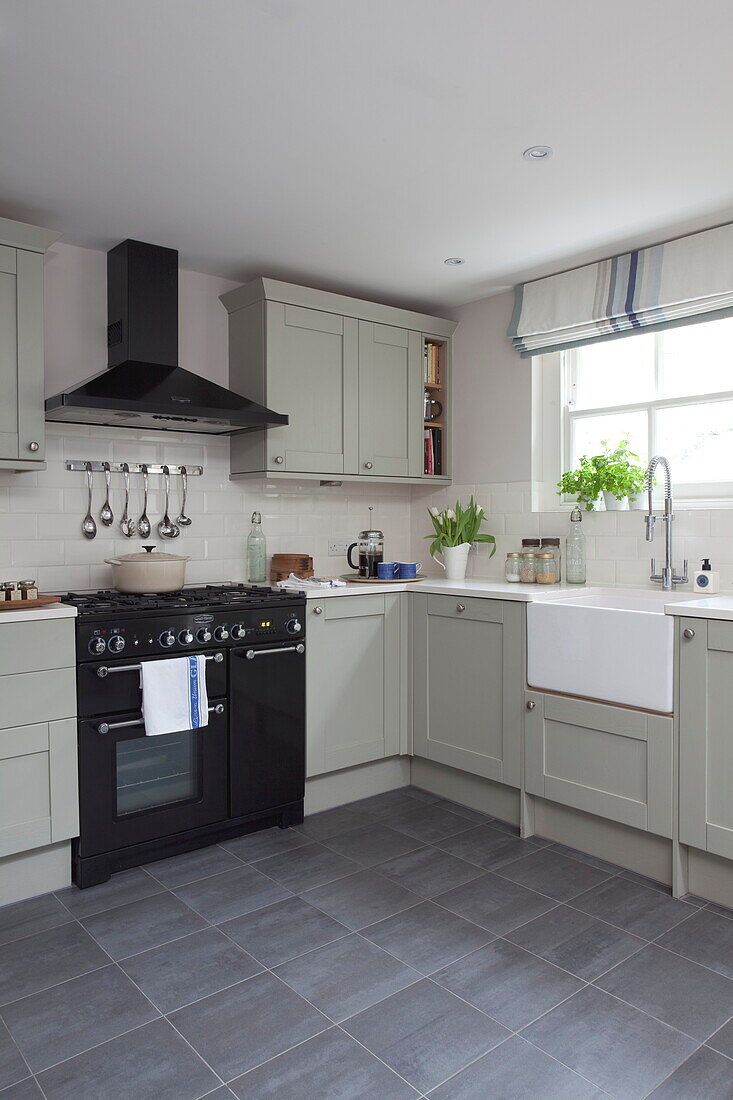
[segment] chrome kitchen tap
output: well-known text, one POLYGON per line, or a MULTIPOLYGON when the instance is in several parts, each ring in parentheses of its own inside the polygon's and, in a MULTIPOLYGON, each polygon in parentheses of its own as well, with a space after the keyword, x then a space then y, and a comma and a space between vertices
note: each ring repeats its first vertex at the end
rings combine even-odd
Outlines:
POLYGON ((645 478, 645 488, 648 493, 648 513, 645 517, 646 531, 646 541, 653 541, 656 518, 653 513, 653 502, 652 498, 654 475, 658 465, 663 465, 665 478, 664 487, 664 513, 661 518, 665 524, 665 564, 660 573, 656 573, 656 560, 652 556, 650 581, 661 583, 664 591, 672 591, 674 585, 688 583, 688 560, 684 559, 682 576, 674 574, 672 560, 672 522, 674 518, 672 503, 671 476, 669 464, 663 455, 655 455, 649 463, 645 478))

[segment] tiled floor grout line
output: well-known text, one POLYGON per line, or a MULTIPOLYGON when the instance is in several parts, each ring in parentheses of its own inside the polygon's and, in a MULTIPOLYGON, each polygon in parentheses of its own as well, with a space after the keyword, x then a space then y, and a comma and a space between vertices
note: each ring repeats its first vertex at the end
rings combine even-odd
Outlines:
MULTIPOLYGON (((0 1024, 6 1033, 10 1041, 20 1057, 28 1072, 26 1077, 20 1080, 26 1080, 28 1075, 32 1077, 33 1073, 26 1059, 4 1020, 2 1017, 2 1011, 0 1008, 0 1024)), ((12 1082, 6 1087, 10 1087, 20 1082, 12 1082)))
MULTIPOLYGON (((678 926, 688 920, 700 910, 691 908, 691 912, 680 919, 663 932, 659 933, 659 938, 678 926)), ((594 916, 594 914, 587 912, 572 903, 579 901, 577 900, 584 895, 579 895, 564 904, 578 912, 586 916, 594 916)), ((631 931, 623 926, 615 924, 607 918, 600 918, 596 918, 613 927, 630 935, 639 936, 639 934, 631 931)), ((651 944, 656 941, 650 940, 651 944)))

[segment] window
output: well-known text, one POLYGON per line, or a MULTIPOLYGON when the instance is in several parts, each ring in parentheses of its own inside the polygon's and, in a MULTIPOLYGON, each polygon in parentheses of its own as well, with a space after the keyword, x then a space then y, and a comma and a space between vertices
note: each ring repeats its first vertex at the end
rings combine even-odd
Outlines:
POLYGON ((627 436, 642 465, 655 453, 664 454, 670 461, 677 498, 688 500, 733 498, 733 318, 631 336, 544 357, 537 370, 550 368, 545 382, 539 382, 545 422, 543 476, 538 479, 545 484, 545 507, 549 507, 548 492, 564 470, 575 468, 580 455, 600 453, 603 439, 613 444, 627 436), (554 434, 546 418, 558 415, 562 418, 555 446, 547 447, 554 434), (549 454, 557 476, 547 466, 549 454))

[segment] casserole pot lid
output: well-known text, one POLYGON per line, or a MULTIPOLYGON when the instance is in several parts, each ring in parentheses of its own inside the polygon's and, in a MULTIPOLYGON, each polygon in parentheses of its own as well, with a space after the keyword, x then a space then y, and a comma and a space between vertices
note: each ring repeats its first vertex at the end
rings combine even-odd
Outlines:
POLYGON ((131 553, 117 556, 114 562, 145 562, 147 563, 159 561, 173 561, 186 562, 191 558, 162 552, 158 552, 156 546, 144 546, 143 552, 131 553))

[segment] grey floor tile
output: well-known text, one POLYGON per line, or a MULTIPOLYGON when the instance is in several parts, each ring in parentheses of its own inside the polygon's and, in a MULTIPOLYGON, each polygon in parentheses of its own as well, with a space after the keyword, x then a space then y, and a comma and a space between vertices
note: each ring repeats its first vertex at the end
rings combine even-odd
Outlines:
MULTIPOLYGON (((495 817, 491 817, 488 822, 493 828, 514 837, 519 837, 520 834, 518 825, 495 817)), ((541 838, 537 838, 539 846, 544 846, 544 842, 541 838)))
POLYGON ((595 984, 677 1029, 703 1041, 733 1016, 733 981, 695 963, 649 944, 638 953, 598 979, 595 984))
POLYGON ((5 1088, 27 1077, 30 1071, 5 1026, 0 1022, 0 1090, 5 1088))
POLYGON ((163 1013, 167 1013, 248 978, 261 971, 261 965, 219 931, 210 927, 190 935, 126 959, 121 965, 123 970, 163 1013))
POLYGON ((220 923, 256 909, 272 904, 289 896, 289 891, 258 871, 255 867, 240 864, 238 869, 225 872, 175 889, 174 894, 194 910, 213 923, 220 923))
POLYGON ((733 922, 706 910, 698 910, 690 919, 674 928, 658 939, 659 945, 712 969, 729 978, 733 978, 733 922))
POLYGON ((282 829, 278 827, 256 832, 221 843, 223 848, 246 862, 252 862, 301 847, 309 842, 308 838, 295 828, 282 829))
POLYGON ((109 962, 109 957, 76 921, 51 930, 0 946, 0 1005, 40 991, 103 966, 109 962))
POLYGON ((524 1034, 529 1041, 621 1100, 637 1100, 655 1088, 687 1058, 696 1047, 695 1041, 594 987, 587 987, 530 1026, 524 1034))
POLYGON ((587 981, 591 981, 642 948, 646 941, 579 911, 563 905, 556 908, 508 934, 506 938, 531 952, 587 981))
POLYGON ((561 1100, 590 1100, 604 1095, 599 1089, 519 1037, 513 1036, 489 1053, 460 1072, 430 1094, 431 1100, 487 1100, 493 1098, 504 1100, 561 1100))
POLYGON ((607 873, 596 869, 577 860, 571 859, 545 848, 535 852, 501 869, 498 873, 514 882, 547 895, 558 901, 566 901, 600 884, 608 878, 607 873))
POLYGON ((402 811, 392 816, 388 821, 390 827, 424 843, 431 843, 472 828, 472 823, 456 813, 433 804, 419 804, 415 809, 402 811))
POLYGON ((733 1058, 733 1020, 731 1020, 717 1031, 716 1033, 707 1040, 707 1045, 724 1054, 730 1058, 733 1058))
POLYGON ((195 1100, 216 1088, 220 1081, 165 1019, 159 1019, 53 1067, 38 1076, 47 1100, 195 1100))
POLYGON ((30 1077, 4 1090, 0 1094, 3 1100, 44 1100, 42 1093, 34 1078, 30 1077))
POLYGON ((373 866, 420 847, 420 841, 390 828, 385 823, 374 823, 328 838, 328 847, 363 866, 373 866))
MULTIPOLYGON (((369 824, 375 819, 365 811, 359 811, 348 804, 305 817, 302 824, 296 826, 296 830, 301 834, 316 841, 324 841, 343 832, 369 824)), ((419 804, 411 799, 411 806, 418 808, 419 804)))
POLYGON ((257 863, 257 869, 261 871, 288 889, 297 893, 320 885, 360 870, 360 865, 328 848, 316 843, 311 843, 300 848, 264 859, 257 863))
POLYGON ((691 1100, 691 1098, 704 1098, 704 1100, 729 1100, 733 1095, 733 1063, 721 1055, 702 1047, 697 1051, 650 1095, 660 1100, 691 1100))
POLYGON ((292 897, 267 907, 231 920, 221 926, 223 932, 267 967, 272 967, 326 944, 347 934, 349 930, 340 923, 300 898, 292 897))
POLYGON ((145 868, 150 875, 167 887, 176 887, 241 866, 241 862, 233 855, 217 845, 213 845, 149 864, 145 868))
POLYGON ((411 796, 418 800, 429 803, 441 801, 439 796, 423 788, 412 785, 408 789, 411 796))
POLYGON ((494 820, 491 815, 456 802, 452 800, 440 800, 437 805, 463 817, 471 823, 476 825, 489 822, 494 820))
POLYGON ((51 894, 46 894, 39 897, 33 898, 4 906, 0 908, 0 945, 56 927, 68 922, 73 918, 66 908, 51 894))
POLYGON ((115 959, 121 959, 154 947, 202 928, 206 923, 201 917, 172 894, 167 892, 85 918, 82 923, 98 943, 115 959))
POLYGON ((212 1068, 225 1080, 229 1080, 315 1035, 330 1025, 324 1016, 271 974, 264 973, 171 1014, 171 1021, 212 1068))
POLYGON ((692 911, 690 906, 618 876, 571 900, 573 907, 597 917, 645 939, 654 939, 675 925, 689 917, 692 911))
POLYGON ((139 867, 114 874, 108 882, 82 890, 74 885, 56 892, 56 896, 76 918, 81 918, 163 892, 163 886, 139 867))
POLYGON ((400 856, 379 865, 379 874, 389 877, 393 881, 423 897, 430 898, 468 882, 482 874, 482 869, 432 846, 427 846, 400 856))
POLYGON ((486 944, 493 938, 492 934, 452 913, 428 902, 416 906, 362 930, 362 935, 408 965, 425 974, 429 974, 486 944))
POLYGON ((284 981, 333 1020, 339 1022, 418 980, 421 975, 392 957, 373 944, 356 935, 350 935, 280 966, 274 971, 284 981))
POLYGON ((349 1019, 343 1026, 347 1031, 418 1089, 425 1093, 509 1036, 508 1032, 497 1023, 428 980, 424 980, 349 1019))
POLYGON ((410 807, 412 803, 424 801, 422 797, 413 793, 415 788, 403 787, 346 804, 349 810, 367 814, 371 818, 376 820, 389 819, 394 812, 410 807))
POLYGON ((159 1015, 148 1000, 116 966, 111 965, 5 1006, 2 1010, 3 1019, 32 1071, 36 1073, 154 1019, 159 1015))
POLYGON ((437 847, 455 856, 488 870, 498 870, 536 851, 535 847, 529 843, 501 832, 489 825, 483 825, 438 842, 437 847))
POLYGON ((624 869, 620 866, 580 850, 557 843, 552 842, 549 846, 551 850, 567 857, 577 859, 585 863, 598 869, 607 871, 609 875, 614 875, 619 873, 624 869))
POLYGON ((546 897, 493 874, 489 873, 462 886, 433 898, 434 902, 499 935, 510 931, 555 907, 556 903, 546 897))
POLYGON ((382 1100, 410 1100, 420 1095, 343 1031, 334 1027, 231 1082, 231 1089, 240 1100, 263 1100, 267 1097, 275 1097, 279 1100, 302 1100, 307 1097, 316 1099, 361 1100, 370 1096, 382 1100))
POLYGON ((419 903, 421 899, 415 894, 372 870, 365 870, 303 893, 305 899, 352 930, 357 930, 419 903))
POLYGON ((583 986, 579 980, 549 963, 504 940, 496 940, 435 974, 434 980, 487 1013, 500 1022, 513 1030, 518 1030, 578 991, 583 986))
MULTIPOLYGON (((705 909, 720 916, 733 920, 733 910, 727 907, 711 902, 706 902, 702 899, 698 898, 694 900, 701 902, 705 909)), ((687 897, 685 900, 689 900, 687 897)))

